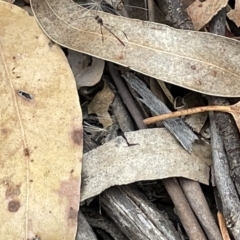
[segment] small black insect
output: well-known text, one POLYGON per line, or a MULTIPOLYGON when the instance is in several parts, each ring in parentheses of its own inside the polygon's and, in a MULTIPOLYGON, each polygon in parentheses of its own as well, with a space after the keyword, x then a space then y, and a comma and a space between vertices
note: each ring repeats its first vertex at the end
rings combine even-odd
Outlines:
POLYGON ((26 92, 22 90, 18 90, 17 93, 18 95, 26 100, 32 100, 33 98, 33 96, 29 93, 26 92))

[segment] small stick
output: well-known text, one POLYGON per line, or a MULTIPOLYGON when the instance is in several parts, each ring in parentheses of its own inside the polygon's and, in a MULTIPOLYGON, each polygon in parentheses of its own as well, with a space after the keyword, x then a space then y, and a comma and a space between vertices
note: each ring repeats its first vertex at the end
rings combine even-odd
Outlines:
POLYGON ((236 104, 228 106, 204 106, 193 108, 181 110, 174 112, 172 112, 156 116, 144 119, 144 121, 143 122, 148 125, 149 124, 155 123, 159 121, 162 121, 167 119, 176 117, 189 115, 204 112, 209 111, 213 111, 226 112, 232 114, 235 119, 235 121, 237 116, 240 120, 240 102, 236 104), (239 104, 239 106, 236 105, 239 104))
POLYGON ((222 233, 223 240, 231 240, 228 233, 228 230, 227 230, 224 218, 221 212, 218 212, 217 215, 218 220, 221 233, 222 233))

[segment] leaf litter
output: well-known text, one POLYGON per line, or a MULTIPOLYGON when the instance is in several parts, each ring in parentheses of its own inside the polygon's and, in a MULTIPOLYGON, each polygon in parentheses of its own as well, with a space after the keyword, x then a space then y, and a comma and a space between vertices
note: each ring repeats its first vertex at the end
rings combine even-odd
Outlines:
MULTIPOLYGON (((185 152, 186 156, 178 158, 176 152, 184 153, 184 151, 169 133, 163 129, 153 129, 152 132, 147 130, 143 130, 126 134, 124 138, 117 138, 94 150, 90 151, 84 155, 85 163, 85 171, 83 168, 82 200, 88 199, 100 193, 107 188, 116 184, 125 184, 138 181, 154 179, 161 179, 167 177, 181 176, 207 184, 208 182, 209 164, 211 164, 209 146, 195 143, 193 153, 190 155, 185 152), (196 154, 194 149, 197 145, 201 152, 196 154), (171 146, 171 150, 168 152, 164 151, 171 146), (154 159, 154 154, 161 157, 154 159), (185 159, 187 162, 182 163, 181 159, 185 159), (195 164, 190 164, 192 159, 195 164), (156 154, 156 149, 160 152, 156 154), (200 162, 196 161, 199 157, 200 162), (176 163, 179 169, 175 167, 176 163)), ((81 34, 88 36, 88 43, 94 51, 90 51, 86 47, 85 42, 83 45, 81 40, 85 38, 81 36, 76 37, 75 33, 70 31, 65 32, 65 41, 63 45, 75 50, 105 59, 113 57, 107 53, 102 54, 102 48, 105 47, 113 56, 119 47, 121 50, 124 46, 120 58, 114 58, 114 62, 121 65, 124 65, 121 58, 129 59, 129 61, 138 61, 139 55, 143 60, 146 54, 150 59, 152 55, 147 55, 147 52, 139 52, 138 57, 134 56, 130 59, 131 52, 128 48, 133 48, 137 41, 129 33, 128 28, 119 28, 117 23, 110 21, 112 17, 107 14, 99 12, 101 5, 97 6, 95 1, 95 8, 90 4, 87 11, 79 8, 80 18, 78 15, 78 22, 75 21, 77 13, 75 11, 76 5, 69 1, 70 7, 64 10, 61 8, 66 6, 66 2, 61 1, 55 2, 51 2, 54 11, 70 16, 70 21, 65 18, 60 18, 68 24, 60 24, 63 31, 67 25, 79 32, 79 25, 81 25, 81 34), (80 42, 81 48, 72 47, 70 38, 75 39, 80 42), (88 11, 90 9, 96 8, 92 13, 88 11), (110 43, 115 47, 111 48, 110 43), (94 49, 96 46, 101 49, 94 49), (132 40, 134 44, 131 46, 132 40), (97 38, 92 38, 94 36, 97 38)), ((196 83, 201 83, 198 87, 194 86, 189 87, 188 83, 172 80, 171 76, 165 74, 160 77, 154 73, 155 75, 149 74, 151 71, 147 65, 145 70, 138 69, 138 64, 135 64, 137 71, 142 72, 146 71, 146 75, 152 76, 165 81, 166 85, 161 84, 171 101, 173 101, 168 89, 170 83, 195 91, 207 93, 213 95, 235 97, 237 91, 229 88, 231 84, 236 84, 232 80, 226 85, 225 79, 221 80, 216 92, 212 89, 215 85, 213 81, 211 83, 212 85, 206 89, 205 83, 201 78, 196 83)), ((82 108, 94 99, 90 94, 97 87, 91 87, 99 81, 101 77, 103 68, 103 64, 95 69, 93 62, 98 60, 94 58, 83 67, 78 64, 78 60, 69 61, 72 68, 75 63, 75 74, 77 85, 80 90, 87 86, 90 90, 88 95, 84 95, 84 102, 82 108), (84 68, 87 73, 89 69, 89 73, 85 74, 84 68), (83 77, 86 80, 82 81, 83 77)), ((100 105, 98 101, 92 102, 93 107, 97 112, 101 105, 105 106, 104 112, 110 114, 112 121, 110 125, 114 132, 102 122, 103 126, 107 129, 102 129, 102 132, 107 132, 110 137, 104 135, 103 139, 110 139, 118 134, 124 121, 116 128, 113 127, 118 124, 111 111, 111 104, 113 97, 105 103, 104 99, 98 99, 103 102, 100 105)), ((153 24, 149 29, 150 24, 144 26, 147 35, 148 30, 153 28, 157 31, 167 31, 171 38, 179 39, 179 35, 172 29, 153 24)), ((54 24, 59 23, 59 19, 51 13, 43 16, 46 26, 50 24, 47 18, 49 17, 54 24)), ((59 28, 50 27, 50 30, 55 34, 56 38, 49 34, 50 38, 61 44, 58 34, 59 28)), ((131 20, 126 20, 125 24, 130 28, 134 28, 138 29, 138 24, 131 20)), ((23 97, 32 96, 35 100, 35 95, 30 92, 23 90, 19 90, 23 97)), ((146 47, 156 52, 157 47, 153 44, 157 37, 146 47)), ((141 110, 145 113, 145 119, 149 114, 148 110, 141 106, 141 110)), ((93 137, 93 132, 88 131, 89 136, 84 135, 86 140, 93 137)), ((87 118, 86 126, 93 126, 89 116, 87 118)), ((203 35, 199 34, 198 37, 203 38, 211 39, 207 34, 203 35)), ((182 73, 184 67, 180 66, 177 70, 177 74, 182 73)), ((223 38, 214 38, 213 44, 218 41, 222 42, 223 38)), ((233 41, 226 40, 224 45, 233 44, 233 41)), ((207 21, 199 19, 204 26, 211 18, 207 21)), ((180 59, 184 59, 183 53, 186 48, 180 53, 180 59)), ((174 59, 170 64, 178 64, 179 62, 174 59)), ((227 63, 224 69, 235 62, 227 63)), ((25 154, 28 155, 29 153, 28 149, 24 149, 25 154)), ((209 63, 219 64, 214 62, 212 57, 209 63)), ((189 58, 189 63, 197 60, 189 58)), ((99 96, 105 92, 99 90, 99 96)), ((140 31, 132 34, 143 32, 140 25, 140 31)), ((200 46, 203 42, 201 41, 196 43, 200 46)), ((135 96, 136 100, 141 104, 137 96, 135 96)), ((138 37, 141 46, 144 45, 138 37)), ((190 65, 195 70, 196 65, 190 65)), ((95 116, 94 121, 100 121, 95 116)), ((164 52, 168 53, 169 50, 164 49, 164 52)), ((85 58, 84 54, 82 56, 78 59, 85 58)), ((209 45, 202 45, 203 49, 204 48, 209 45)), ((180 42, 184 40, 180 36, 180 42)), ((174 48, 173 41, 169 46, 173 44, 172 48, 174 48)), ((122 71, 127 71, 120 68, 118 69, 122 71)), ((223 54, 222 59, 227 55, 223 54)), ((42 4, 40 0, 38 6, 42 4)), ((188 37, 192 37, 191 32, 188 37)), ((181 49, 182 45, 177 45, 181 49)), ((96 142, 100 141, 96 137, 96 142)), ((131 51, 137 51, 136 48, 131 51)), ((188 75, 195 76, 192 73, 188 75)), ((43 30, 48 33, 47 29, 43 30)), ((87 110, 88 114, 92 113, 87 110)), ((237 44, 234 48, 238 48, 237 44)), ((186 78, 184 74, 182 78, 186 78)), ((216 57, 215 51, 213 54, 216 57)), ((190 48, 196 50, 195 55, 198 50, 190 48)), ((104 61, 100 60, 103 63, 104 61)))

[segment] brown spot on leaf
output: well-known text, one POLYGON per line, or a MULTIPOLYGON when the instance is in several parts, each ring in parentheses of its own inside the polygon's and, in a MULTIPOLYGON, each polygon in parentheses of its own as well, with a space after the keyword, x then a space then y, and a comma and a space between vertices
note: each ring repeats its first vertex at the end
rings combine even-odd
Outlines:
POLYGON ((83 132, 82 129, 76 129, 72 132, 71 136, 74 143, 80 146, 82 145, 83 136, 83 132))
POLYGON ((13 200, 9 202, 8 206, 8 210, 11 212, 17 212, 20 207, 20 205, 19 201, 13 200))
POLYGON ((78 212, 78 211, 74 209, 71 207, 70 206, 69 212, 69 216, 68 214, 69 219, 77 220, 78 212))
POLYGON ((48 43, 48 45, 51 49, 52 47, 55 43, 54 42, 50 40, 48 43))
POLYGON ((68 203, 65 210, 66 214, 66 218, 69 225, 75 225, 77 221, 77 217, 75 218, 74 219, 75 214, 77 215, 78 210, 76 209, 79 209, 80 195, 80 178, 76 177, 72 178, 70 178, 70 179, 66 181, 62 181, 60 187, 58 191, 59 197, 60 199, 65 198, 67 199, 68 203), (72 219, 71 220, 71 221, 68 220, 72 219))
POLYGON ((29 238, 26 240, 41 240, 41 236, 40 238, 39 235, 35 235, 33 238, 29 238))
POLYGON ((202 85, 202 82, 200 80, 196 80, 195 82, 197 86, 198 84, 198 86, 202 85))
POLYGON ((6 199, 11 198, 13 198, 20 195, 21 193, 20 189, 21 185, 17 185, 14 183, 10 181, 7 181, 5 185, 6 186, 6 190, 5 195, 6 199))
POLYGON ((211 71, 211 75, 212 77, 216 77, 217 73, 216 71, 211 71))
POLYGON ((194 70, 196 70, 196 66, 195 65, 191 65, 191 69, 194 70))
POLYGON ((7 134, 8 133, 8 129, 4 128, 1 129, 2 134, 7 134))
POLYGON ((30 156, 29 149, 28 148, 24 148, 24 156, 29 157, 30 156))
POLYGON ((122 60, 124 58, 123 55, 121 55, 117 58, 120 60, 122 60))

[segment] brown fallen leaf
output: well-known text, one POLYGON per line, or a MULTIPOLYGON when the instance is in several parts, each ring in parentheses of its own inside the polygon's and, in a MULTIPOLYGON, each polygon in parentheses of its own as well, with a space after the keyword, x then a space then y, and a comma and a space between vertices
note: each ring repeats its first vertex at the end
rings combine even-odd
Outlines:
POLYGON ((36 18, 45 33, 54 41, 61 45, 77 51, 125 66, 149 76, 195 91, 212 95, 230 97, 240 97, 240 68, 237 67, 240 60, 240 55, 235 53, 239 50, 240 44, 238 41, 209 33, 179 30, 158 23, 148 22, 116 16, 102 12, 97 13, 105 26, 111 25, 111 33, 102 26, 102 32, 98 21, 95 19, 96 15, 96 11, 89 11, 70 0, 31 0, 31 5, 36 18))
POLYGON ((218 12, 228 4, 228 0, 215 0, 207 1, 197 0, 191 4, 187 9, 187 12, 192 21, 194 26, 196 30, 199 30, 207 24, 218 12))
POLYGON ((1 104, 0 141, 1 146, 0 157, 1 170, 0 175, 0 239, 16 239, 23 240, 30 239, 73 240, 76 233, 80 194, 80 181, 82 150, 82 137, 81 112, 74 78, 65 56, 59 46, 55 44, 44 34, 37 24, 34 18, 29 16, 27 12, 16 6, 0 1, 0 96, 1 104))
POLYGON ((125 133, 125 139, 122 137, 118 137, 91 151, 84 154, 83 161, 82 183, 81 194, 81 201, 97 195, 111 186, 127 184, 138 181, 158 179, 173 177, 182 177, 198 181, 205 184, 209 184, 209 167, 212 163, 211 156, 211 150, 209 145, 196 143, 191 154, 184 150, 174 137, 165 128, 158 128, 154 129, 148 129, 125 133))
POLYGON ((105 129, 113 124, 113 120, 111 118, 110 114, 108 113, 110 105, 112 104, 114 98, 114 94, 112 90, 109 87, 108 83, 105 80, 104 83, 104 87, 101 91, 97 93, 91 102, 88 107, 88 113, 91 114, 96 114, 98 118, 100 123, 102 123, 102 124, 105 129))
POLYGON ((207 106, 192 108, 181 110, 164 114, 157 116, 151 117, 144 120, 145 125, 146 124, 150 124, 155 123, 159 121, 162 121, 167 119, 176 117, 189 115, 198 113, 202 112, 211 111, 215 111, 224 112, 228 113, 232 115, 238 127, 238 128, 240 132, 240 102, 237 103, 233 105, 223 106, 207 106))
POLYGON ((238 0, 235 1, 235 6, 234 10, 232 10, 228 13, 227 14, 228 18, 235 22, 235 23, 239 28, 240 24, 240 1, 238 0))

